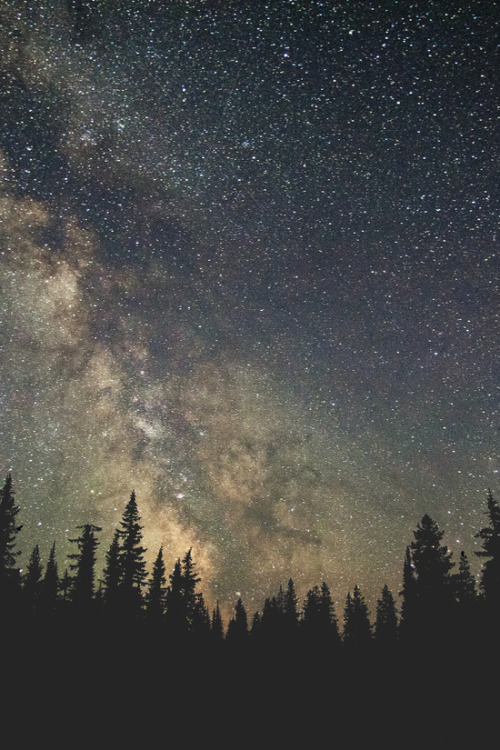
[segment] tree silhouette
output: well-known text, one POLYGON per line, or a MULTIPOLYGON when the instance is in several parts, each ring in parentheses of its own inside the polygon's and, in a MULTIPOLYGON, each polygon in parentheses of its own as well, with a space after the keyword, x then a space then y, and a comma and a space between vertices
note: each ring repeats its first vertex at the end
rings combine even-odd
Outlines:
POLYGON ((144 556, 146 551, 142 544, 142 530, 135 492, 132 491, 130 499, 125 508, 118 532, 120 543, 119 561, 121 573, 120 582, 120 602, 131 618, 138 617, 142 610, 143 601, 142 596, 142 589, 147 577, 146 563, 144 556))
POLYGON ((459 560, 459 568, 458 572, 452 575, 452 588, 455 599, 460 605, 469 606, 474 605, 477 599, 476 581, 470 569, 470 565, 467 556, 462 549, 459 560))
POLYGON ((187 552, 182 560, 182 596, 184 604, 184 610, 188 631, 192 630, 195 617, 200 614, 196 592, 197 584, 201 581, 196 572, 196 567, 192 558, 192 547, 187 552))
POLYGON ((40 594, 39 608, 42 619, 46 620, 56 612, 59 586, 58 569, 56 558, 56 545, 54 541, 50 551, 40 594))
POLYGON ((330 590, 324 581, 321 586, 316 585, 307 592, 303 607, 301 630, 304 636, 304 643, 322 648, 340 645, 340 638, 336 616, 330 590))
POLYGON ((59 581, 59 589, 60 595, 62 602, 68 603, 71 598, 72 583, 72 579, 68 569, 66 568, 62 576, 59 581))
POLYGON ((320 628, 326 642, 333 646, 338 646, 340 643, 340 638, 333 600, 327 583, 323 580, 320 590, 319 608, 320 628))
POLYGON ((401 617, 399 625, 399 632, 403 638, 409 638, 414 636, 416 628, 417 598, 417 587, 415 574, 411 556, 411 549, 409 545, 406 548, 403 570, 403 585, 399 596, 402 596, 401 617))
POLYGON ((296 638, 298 630, 298 601, 293 580, 290 578, 288 582, 286 590, 283 597, 283 634, 284 640, 290 643, 296 638))
POLYGON ((30 557, 26 572, 22 579, 25 603, 27 610, 29 619, 34 618, 38 606, 40 594, 42 589, 42 583, 43 567, 41 561, 39 546, 35 545, 30 557))
POLYGON ((377 643, 385 646, 394 644, 398 636, 398 622, 395 604, 393 596, 386 583, 382 590, 381 595, 377 602, 375 626, 375 639, 377 643))
POLYGON ((366 646, 371 640, 371 627, 368 609, 359 587, 356 585, 353 590, 353 596, 348 592, 344 613, 344 621, 343 638, 345 645, 351 648, 355 645, 359 650, 366 646))
POLYGON ((425 639, 444 635, 449 631, 453 597, 450 572, 454 564, 451 560, 451 552, 441 542, 444 533, 427 513, 414 531, 414 540, 410 546, 415 577, 416 608, 415 612, 421 637, 425 639))
POLYGON ((247 615, 241 597, 239 597, 235 606, 235 614, 228 624, 226 639, 231 645, 242 646, 247 643, 249 635, 247 615))
MULTIPOLYGON (((267 687, 291 698, 297 683, 320 686, 317 678, 336 668, 342 689, 333 698, 363 701, 360 716, 387 701, 396 701, 407 722, 431 704, 442 706, 441 683, 432 676, 440 663, 449 675, 456 664, 470 676, 485 663, 494 672, 498 647, 497 570, 500 511, 490 492, 488 496, 489 525, 476 535, 483 541, 479 555, 485 558, 479 597, 465 552, 460 555, 457 572, 452 574, 451 554, 442 541, 443 533, 429 516, 424 516, 414 532, 414 541, 407 547, 403 569, 401 620, 398 627, 398 615, 391 590, 385 584, 378 599, 372 637, 371 617, 358 585, 347 594, 341 638, 330 591, 326 581, 308 590, 300 615, 293 580, 265 600, 262 613, 255 613, 250 634, 246 612, 240 596, 225 634, 218 599, 211 619, 192 556, 192 548, 176 562, 166 584, 165 563, 161 546, 145 586, 146 569, 141 526, 134 492, 105 557, 101 594, 94 589, 98 527, 88 524, 77 527, 81 534, 71 541, 78 548, 70 556, 70 568, 59 582, 54 543, 44 575, 39 546, 35 545, 23 574, 17 573, 17 512, 9 479, 1 495, 3 526, 3 581, 9 581, 18 592, 17 599, 1 600, 3 621, 12 619, 3 650, 25 654, 27 659, 47 651, 51 662, 65 664, 70 653, 89 665, 88 676, 106 656, 107 675, 131 673, 131 684, 137 684, 138 662, 130 666, 123 657, 129 645, 140 641, 143 663, 168 664, 173 675, 186 675, 185 694, 194 669, 207 676, 219 671, 229 683, 236 662, 245 673, 250 691, 262 689, 262 669, 270 677, 267 687), (361 669, 377 674, 378 697, 368 693, 361 669), (412 698, 407 703, 397 688, 407 674, 412 682, 412 698)), ((321 687, 311 702, 325 700, 321 687)))
POLYGON ((183 591, 183 580, 181 560, 179 558, 176 562, 172 572, 169 577, 170 584, 169 584, 166 595, 166 621, 167 631, 172 638, 179 638, 186 635, 188 631, 188 626, 185 607, 183 591))
POLYGON ((70 570, 75 572, 72 582, 72 601, 75 606, 80 612, 84 611, 90 613, 94 596, 95 565, 96 563, 96 550, 99 543, 96 536, 103 529, 91 524, 86 524, 76 527, 82 530, 80 536, 69 541, 76 544, 78 551, 68 555, 69 559, 74 561, 70 564, 70 570))
POLYGON ((10 598, 20 587, 20 573, 16 564, 21 551, 16 549, 17 543, 17 536, 23 527, 17 523, 17 516, 20 508, 15 504, 12 477, 10 472, 6 478, 4 485, 0 492, 0 598, 10 598))
POLYGON ((482 541, 482 549, 476 552, 478 556, 486 559, 483 565, 480 583, 480 588, 490 612, 494 613, 496 617, 500 617, 500 506, 493 496, 492 492, 488 489, 487 504, 487 515, 489 519, 489 525, 481 529, 475 536, 482 541))
POLYGON ((120 592, 120 586, 122 578, 122 569, 120 563, 120 534, 118 529, 116 529, 110 546, 105 557, 105 565, 102 576, 103 590, 102 598, 107 611, 108 617, 113 617, 113 614, 119 615, 117 611, 120 592))
POLYGON ((211 630, 211 625, 209 612, 204 599, 203 593, 200 592, 195 595, 195 600, 191 618, 191 622, 190 629, 193 636, 197 642, 203 645, 207 645, 211 630))
POLYGON ((212 639, 215 644, 221 644, 224 638, 224 631, 222 618, 220 610, 219 600, 217 600, 215 608, 213 609, 211 621, 211 629, 212 639))
POLYGON ((163 619, 165 608, 166 585, 165 566, 163 558, 163 547, 160 548, 154 563, 148 590, 145 598, 146 602, 146 615, 149 621, 158 625, 163 619))
POLYGON ((303 632, 307 634, 309 640, 312 638, 314 634, 317 634, 320 628, 321 617, 320 610, 320 590, 317 584, 307 591, 303 607, 303 611, 301 625, 303 632))

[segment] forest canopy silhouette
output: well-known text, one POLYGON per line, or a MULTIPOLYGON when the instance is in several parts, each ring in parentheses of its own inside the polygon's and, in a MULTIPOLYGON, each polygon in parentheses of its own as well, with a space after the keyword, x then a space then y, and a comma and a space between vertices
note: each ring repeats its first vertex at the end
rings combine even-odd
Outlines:
POLYGON ((476 622, 495 624, 500 613, 500 506, 490 490, 487 495, 486 512, 489 523, 476 534, 482 546, 475 554, 484 559, 478 587, 464 551, 457 561, 442 540, 444 533, 429 515, 425 514, 417 525, 402 564, 402 589, 395 595, 382 581, 380 596, 372 619, 359 586, 347 593, 343 612, 336 612, 328 584, 324 580, 309 590, 303 602, 299 602, 292 579, 264 601, 262 610, 250 618, 240 597, 235 604, 233 616, 224 628, 218 600, 210 611, 200 587, 201 582, 191 548, 175 562, 169 575, 161 546, 151 570, 147 570, 140 513, 135 491, 131 494, 105 557, 104 569, 95 570, 101 528, 89 523, 77 527, 71 542, 75 550, 69 556, 69 569, 60 572, 54 542, 44 568, 38 544, 32 550, 27 567, 19 568, 21 520, 20 506, 16 502, 12 476, 8 474, 0 494, 0 589, 4 625, 36 629, 70 618, 93 628, 140 626, 153 632, 163 629, 164 639, 188 640, 209 647, 217 643, 294 646, 320 643, 326 648, 360 649, 371 643, 385 646, 402 641, 431 643, 452 635, 460 637, 476 622))
POLYGON ((233 616, 224 625, 219 602, 207 606, 191 548, 176 560, 169 574, 161 546, 150 570, 146 566, 140 510, 133 490, 106 554, 102 571, 95 570, 101 528, 88 522, 75 529, 68 569, 60 571, 54 543, 44 567, 39 546, 35 546, 24 569, 19 567, 22 522, 10 473, 0 492, 0 597, 4 671, 10 676, 36 673, 39 678, 56 673, 65 680, 69 662, 80 691, 77 703, 86 696, 106 695, 106 702, 134 694, 134 702, 142 700, 137 687, 167 667, 171 686, 164 688, 164 699, 187 717, 190 712, 184 699, 201 677, 212 686, 202 701, 206 717, 222 700, 236 712, 251 708, 258 727, 272 704, 295 708, 311 717, 321 710, 340 711, 344 717, 373 716, 390 705, 404 728, 424 710, 452 720, 456 712, 455 700, 443 684, 443 671, 449 679, 474 679, 483 689, 469 699, 470 710, 478 711, 496 696, 485 690, 483 677, 498 666, 498 627, 500 623, 500 504, 488 490, 485 513, 487 523, 475 534, 482 544, 476 553, 483 561, 478 585, 463 550, 457 561, 443 541, 444 533, 427 513, 417 524, 402 561, 401 591, 393 592, 382 582, 375 613, 370 613, 359 585, 347 593, 343 610, 337 611, 329 586, 324 580, 311 588, 300 602, 292 579, 263 601, 262 610, 249 614, 241 597, 235 602, 233 616), (408 679, 412 685, 412 696, 401 688, 408 679))

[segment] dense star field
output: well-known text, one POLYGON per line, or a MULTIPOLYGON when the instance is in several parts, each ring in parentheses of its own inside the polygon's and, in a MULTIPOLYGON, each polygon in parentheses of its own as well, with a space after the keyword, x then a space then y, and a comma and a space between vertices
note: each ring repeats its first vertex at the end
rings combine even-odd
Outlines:
POLYGON ((167 568, 192 546, 206 599, 230 610, 239 594, 250 612, 292 576, 299 594, 325 579, 339 603, 357 583, 372 608, 383 584, 399 592, 405 548, 424 512, 439 524, 456 559, 463 548, 478 572, 476 532, 485 525, 486 489, 498 490, 499 451, 498 66, 498 9, 493 2, 329 2, 291 0, 138 2, 3 0, 0 6, 1 293, 0 298, 0 470, 12 472, 23 528, 18 541, 26 555, 38 543, 44 562, 55 540, 61 569, 77 524, 101 525, 101 559, 134 488, 150 562, 163 544, 167 568))

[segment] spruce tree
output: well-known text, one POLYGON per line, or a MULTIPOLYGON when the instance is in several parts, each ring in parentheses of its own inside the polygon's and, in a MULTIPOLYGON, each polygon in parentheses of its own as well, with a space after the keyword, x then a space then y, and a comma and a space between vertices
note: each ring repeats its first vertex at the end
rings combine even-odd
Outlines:
POLYGON ((72 601, 75 606, 80 612, 84 611, 89 614, 94 600, 94 588, 96 555, 96 551, 99 543, 96 535, 103 529, 91 524, 85 524, 76 528, 82 529, 80 536, 69 541, 76 544, 78 552, 68 555, 69 559, 74 561, 70 564, 70 570, 75 572, 72 582, 72 601))
POLYGON ((219 644, 223 641, 224 637, 223 623, 221 614, 220 609, 219 600, 217 600, 215 608, 213 609, 211 621, 211 631, 212 639, 215 644, 219 644))
POLYGON ((66 568, 62 576, 59 581, 59 585, 58 588, 60 593, 61 601, 69 604, 71 597, 72 583, 72 579, 68 569, 66 568))
POLYGON ((455 599, 459 605, 468 606, 473 605, 476 601, 477 597, 476 584, 475 578, 471 572, 468 558, 462 549, 459 560, 459 568, 458 572, 452 575, 452 587, 455 599))
POLYGON ((440 543, 444 534, 428 514, 425 514, 414 533, 415 539, 410 545, 414 567, 417 577, 417 585, 419 596, 435 596, 438 591, 439 595, 448 588, 448 575, 453 565, 451 561, 451 554, 446 546, 440 543))
POLYGON ((500 618, 500 505, 494 498, 492 492, 488 489, 487 502, 487 515, 489 519, 489 525, 481 529, 475 536, 482 541, 482 549, 475 554, 485 559, 481 573, 480 590, 490 611, 500 618))
POLYGON ((325 642, 333 646, 339 645, 340 639, 334 605, 329 587, 324 580, 320 588, 319 609, 319 624, 321 635, 325 642))
POLYGON ((196 588, 201 579, 196 572, 196 567, 192 557, 192 547, 187 552, 182 560, 182 594, 184 605, 185 616, 188 630, 192 630, 193 622, 197 608, 197 599, 196 588))
POLYGON ((451 554, 447 546, 442 544, 443 532, 427 513, 418 525, 414 533, 414 540, 410 545, 413 567, 415 574, 416 614, 420 635, 425 639, 446 636, 452 624, 451 618, 452 614, 453 595, 450 572, 454 564, 451 559, 451 554))
POLYGON ((298 613, 297 609, 298 601, 293 580, 290 578, 288 582, 286 590, 283 597, 283 636, 285 640, 290 640, 295 638, 298 630, 298 613))
POLYGON ((251 638, 254 643, 258 643, 260 638, 261 632, 261 622, 262 618, 260 612, 256 611, 252 618, 250 629, 250 634, 251 638))
POLYGON ((172 572, 169 576, 169 584, 166 595, 166 620, 167 632, 174 638, 180 638, 186 636, 188 630, 188 626, 183 591, 183 583, 182 566, 180 558, 176 562, 172 572))
POLYGON ((307 592, 302 614, 301 629, 304 636, 304 643, 322 648, 336 646, 340 644, 340 638, 334 606, 328 585, 324 581, 320 587, 316 585, 307 592))
POLYGON ((354 646, 358 649, 362 648, 368 645, 371 640, 371 625, 369 619, 369 612, 360 588, 356 585, 353 590, 353 596, 348 592, 344 613, 344 623, 343 638, 345 645, 350 647, 354 646))
POLYGON ((105 557, 105 565, 102 576, 103 591, 102 598, 107 615, 112 618, 114 614, 119 617, 118 611, 117 613, 120 591, 120 586, 122 578, 122 571, 120 563, 120 537, 119 530, 116 529, 111 543, 105 557))
POLYGON ((271 597, 267 597, 265 600, 260 620, 259 633, 261 644, 274 649, 278 644, 282 643, 283 635, 285 629, 284 592, 280 584, 278 594, 271 597))
POLYGON ((119 560, 121 572, 120 591, 120 600, 125 609, 127 618, 137 617, 141 613, 143 601, 142 594, 142 589, 147 577, 146 562, 144 558, 146 550, 142 545, 142 530, 135 492, 133 491, 123 514, 118 534, 121 543, 119 560))
POLYGON ((149 621, 154 624, 159 624, 163 619, 165 607, 165 598, 166 592, 165 587, 166 583, 165 568, 163 557, 163 547, 160 548, 154 563, 152 572, 146 597, 146 614, 149 621))
POLYGON ((10 472, 6 478, 4 485, 0 492, 0 601, 3 597, 7 602, 20 588, 20 574, 17 561, 21 551, 16 549, 17 543, 17 536, 23 527, 17 523, 17 516, 20 508, 15 504, 12 477, 10 472))
POLYGON ((209 613, 205 603, 203 594, 201 592, 196 594, 194 606, 191 621, 191 632, 198 643, 200 643, 205 646, 207 645, 211 630, 211 625, 209 613))
POLYGON ((50 550, 49 556, 42 584, 40 596, 40 612, 43 619, 47 619, 55 615, 57 604, 59 585, 58 570, 56 558, 56 544, 54 542, 50 550))
POLYGON ((235 614, 228 624, 226 639, 230 644, 237 646, 244 646, 247 642, 249 636, 247 614, 241 597, 239 597, 235 606, 235 614))
POLYGON ((416 618, 418 609, 417 602, 417 593, 416 580, 411 557, 411 550, 409 544, 406 549, 403 567, 403 586, 399 596, 402 596, 401 615, 399 626, 399 630, 402 637, 406 639, 410 638, 415 635, 417 624, 416 618))
POLYGON ((375 631, 375 639, 378 644, 386 646, 394 644, 398 636, 398 621, 394 599, 392 593, 385 583, 382 590, 381 595, 377 602, 376 610, 375 631))
POLYGON ((39 545, 35 545, 31 554, 27 569, 22 579, 25 603, 27 610, 28 618, 34 618, 38 607, 39 599, 42 587, 42 582, 43 568, 40 554, 39 545))
POLYGON ((319 586, 315 585, 307 592, 302 611, 301 629, 307 642, 313 643, 317 637, 320 630, 321 615, 320 612, 320 598, 321 598, 319 586))

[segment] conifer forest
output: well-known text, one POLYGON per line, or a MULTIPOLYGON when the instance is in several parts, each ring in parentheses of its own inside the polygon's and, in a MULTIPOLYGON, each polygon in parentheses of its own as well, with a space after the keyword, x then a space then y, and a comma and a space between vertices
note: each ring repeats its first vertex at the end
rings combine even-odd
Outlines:
MULTIPOLYGON (((435 738, 473 735, 479 726, 493 726, 497 701, 498 639, 500 619, 500 505, 489 490, 485 502, 485 526, 477 531, 482 568, 478 586, 464 551, 456 561, 443 540, 444 533, 427 513, 418 522, 401 564, 401 591, 393 592, 382 582, 375 613, 371 615, 359 586, 346 594, 344 609, 338 611, 326 581, 312 587, 300 602, 292 578, 265 599, 261 611, 248 612, 241 597, 235 602, 233 616, 224 624, 219 603, 207 604, 191 548, 171 566, 160 547, 151 570, 147 570, 139 505, 133 490, 106 555, 104 569, 96 571, 96 556, 101 528, 89 523, 76 528, 69 568, 60 570, 54 543, 44 566, 38 544, 32 549, 27 566, 21 569, 22 510, 9 473, 0 497, 0 578, 3 685, 9 700, 4 702, 4 726, 11 729, 5 708, 11 703, 21 715, 27 706, 35 724, 24 729, 36 732, 43 726, 80 732, 91 740, 94 732, 107 744, 104 726, 118 742, 145 736, 161 727, 181 747, 181 738, 200 741, 214 729, 225 734, 227 726, 247 737, 232 737, 236 746, 299 747, 328 730, 329 737, 353 733, 363 742, 393 730, 419 736, 438 723, 435 738)), ((396 734, 387 741, 399 745, 396 734)), ((233 747, 226 737, 219 744, 233 747)))

